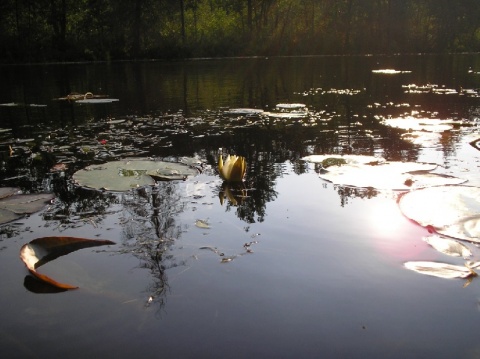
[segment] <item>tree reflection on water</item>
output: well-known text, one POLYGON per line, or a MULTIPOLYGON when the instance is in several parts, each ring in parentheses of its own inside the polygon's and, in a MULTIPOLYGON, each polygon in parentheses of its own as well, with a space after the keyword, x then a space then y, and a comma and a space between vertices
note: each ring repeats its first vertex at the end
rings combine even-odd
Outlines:
POLYGON ((147 269, 151 273, 152 283, 145 289, 149 296, 147 304, 156 303, 160 308, 164 306, 169 287, 166 270, 179 266, 185 265, 185 261, 176 259, 170 252, 170 247, 181 237, 182 226, 177 219, 177 215, 185 210, 186 204, 186 198, 180 193, 178 183, 174 182, 160 182, 154 186, 128 192, 122 195, 122 204, 123 208, 121 222, 123 227, 122 252, 130 253, 140 260, 139 268, 147 269))

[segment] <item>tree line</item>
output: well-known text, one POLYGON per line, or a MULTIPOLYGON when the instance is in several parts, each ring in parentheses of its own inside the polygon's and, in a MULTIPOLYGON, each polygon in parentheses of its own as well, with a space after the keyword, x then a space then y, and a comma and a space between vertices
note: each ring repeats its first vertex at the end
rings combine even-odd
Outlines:
POLYGON ((347 54, 441 52, 475 52, 480 50, 480 0, 224 0, 2 0, 0 7, 0 61, 8 63, 54 61, 88 61, 161 58, 166 59, 196 57, 347 54))

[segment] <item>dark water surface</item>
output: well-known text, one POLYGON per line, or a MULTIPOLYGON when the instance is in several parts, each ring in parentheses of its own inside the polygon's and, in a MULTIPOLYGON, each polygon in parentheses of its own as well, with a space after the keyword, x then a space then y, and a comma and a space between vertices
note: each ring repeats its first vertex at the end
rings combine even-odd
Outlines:
POLYGON ((479 358, 480 354, 478 335, 480 324, 478 278, 463 289, 464 281, 426 277, 403 268, 405 260, 438 260, 461 265, 463 260, 444 256, 421 241, 428 231, 404 218, 395 203, 399 192, 337 186, 319 179, 316 166, 300 159, 311 154, 343 153, 382 156, 389 160, 437 163, 440 172, 468 179, 470 184, 478 186, 480 152, 468 143, 478 136, 480 109, 480 55, 414 55, 385 57, 327 57, 227 59, 165 63, 161 62, 11 66, 0 67, 0 131, 1 186, 17 186, 26 192, 53 191, 57 199, 40 212, 0 227, 0 254, 2 325, 0 329, 0 357, 5 358, 84 358, 90 356, 124 358, 479 358), (185 181, 161 182, 154 186, 119 194, 80 189, 71 182, 72 173, 88 165, 128 157, 153 157, 175 161, 182 157, 195 157, 202 165, 202 173, 185 181), (113 240, 117 245, 80 250, 44 265, 39 271, 60 281, 78 285, 80 289, 58 293, 45 293, 46 288, 30 277, 18 254, 22 245, 40 236, 69 236, 113 240), (247 157, 246 197, 221 201, 222 181, 215 170, 218 148, 247 157), (406 131, 386 126, 380 122, 386 118, 460 120, 463 125, 415 139, 403 136, 406 131), (73 92, 103 94, 119 101, 92 104, 56 100, 73 92), (68 165, 63 172, 49 172, 57 162, 68 165), (401 73, 376 72, 393 68, 401 73), (197 220, 210 226, 203 229, 197 220))

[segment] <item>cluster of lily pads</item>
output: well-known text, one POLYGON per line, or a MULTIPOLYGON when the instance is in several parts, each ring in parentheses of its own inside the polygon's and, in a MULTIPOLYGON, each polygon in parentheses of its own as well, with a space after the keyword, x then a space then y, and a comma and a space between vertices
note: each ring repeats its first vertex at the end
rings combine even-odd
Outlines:
MULTIPOLYGON (((408 218, 422 226, 429 229, 433 234, 423 239, 434 248, 445 254, 459 257, 468 258, 472 256, 472 251, 468 248, 467 243, 480 244, 480 188, 472 186, 465 185, 465 179, 430 172, 438 166, 424 163, 386 161, 381 158, 371 156, 339 155, 310 155, 302 159, 318 165, 320 178, 338 185, 379 189, 402 190, 398 203, 401 211, 408 218)), ((420 273, 445 278, 465 278, 477 275, 474 269, 480 266, 480 261, 467 261, 463 267, 446 263, 422 261, 411 261, 405 263, 405 267, 420 273)))

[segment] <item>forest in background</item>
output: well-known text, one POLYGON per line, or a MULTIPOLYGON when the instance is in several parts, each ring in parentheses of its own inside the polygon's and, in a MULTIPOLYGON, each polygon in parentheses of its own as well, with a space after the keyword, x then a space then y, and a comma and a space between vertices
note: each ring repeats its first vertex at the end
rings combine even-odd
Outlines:
POLYGON ((480 52, 480 1, 476 0, 245 0, 2 0, 0 6, 0 61, 4 63, 67 61, 103 61, 133 59, 167 59, 201 57, 300 55, 373 54, 452 52, 480 52))

